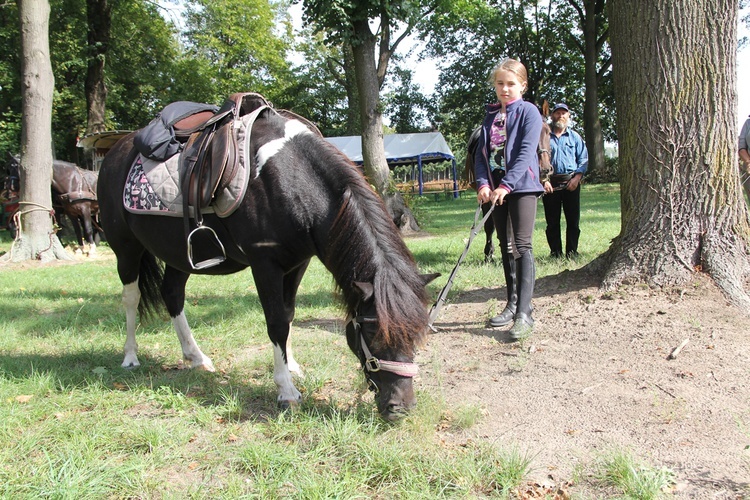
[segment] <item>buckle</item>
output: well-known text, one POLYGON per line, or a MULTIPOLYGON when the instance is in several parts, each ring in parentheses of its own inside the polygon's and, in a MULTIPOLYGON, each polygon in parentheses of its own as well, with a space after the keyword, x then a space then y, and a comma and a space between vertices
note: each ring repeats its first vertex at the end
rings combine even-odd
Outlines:
POLYGON ((376 372, 380 371, 380 364, 378 359, 373 357, 371 357, 365 360, 365 368, 370 372, 376 372))

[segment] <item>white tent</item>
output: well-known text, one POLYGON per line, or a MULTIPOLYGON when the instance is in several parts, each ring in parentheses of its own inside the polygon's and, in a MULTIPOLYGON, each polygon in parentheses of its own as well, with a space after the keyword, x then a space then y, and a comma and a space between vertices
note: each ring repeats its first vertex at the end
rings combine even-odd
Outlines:
MULTIPOLYGON (((455 158, 443 136, 438 131, 429 133, 395 134, 384 136, 384 145, 387 162, 391 168, 400 165, 416 165, 418 168, 419 194, 423 194, 423 185, 422 164, 446 161, 452 161, 452 172, 454 197, 458 197, 458 186, 457 182, 455 158)), ((363 163, 361 140, 360 136, 329 137, 326 140, 335 146, 354 162, 359 164, 363 163)))

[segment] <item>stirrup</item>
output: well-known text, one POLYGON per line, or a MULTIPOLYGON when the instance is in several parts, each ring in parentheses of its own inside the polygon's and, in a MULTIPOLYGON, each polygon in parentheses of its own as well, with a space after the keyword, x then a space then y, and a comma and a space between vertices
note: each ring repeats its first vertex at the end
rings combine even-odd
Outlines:
POLYGON ((224 247, 215 231, 211 227, 200 225, 191 231, 187 238, 188 262, 193 270, 200 270, 215 266, 220 264, 226 260, 226 252, 224 247), (207 230, 210 232, 221 251, 221 255, 203 260, 197 263, 193 263, 193 249, 192 238, 199 230, 207 230))

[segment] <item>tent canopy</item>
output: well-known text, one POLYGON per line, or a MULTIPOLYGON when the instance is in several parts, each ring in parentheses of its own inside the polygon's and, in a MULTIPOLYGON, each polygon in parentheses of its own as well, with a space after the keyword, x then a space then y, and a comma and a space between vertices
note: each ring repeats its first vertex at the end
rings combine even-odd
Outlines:
MULTIPOLYGON (((389 166, 416 164, 421 160, 422 163, 431 163, 441 161, 454 161, 454 156, 441 133, 436 132, 428 133, 394 134, 384 136, 384 145, 386 157, 389 166)), ((335 146, 354 162, 359 164, 363 163, 361 136, 329 137, 325 139, 335 146)))
MULTIPOLYGON (((445 161, 452 161, 452 174, 454 186, 454 194, 457 198, 457 186, 455 158, 447 143, 441 133, 436 132, 428 133, 394 134, 384 136, 384 147, 387 162, 390 168, 400 165, 417 165, 419 172, 419 194, 423 193, 423 183, 422 168, 423 164, 445 161)), ((349 159, 358 164, 363 164, 361 136, 329 137, 325 139, 344 153, 349 159)))

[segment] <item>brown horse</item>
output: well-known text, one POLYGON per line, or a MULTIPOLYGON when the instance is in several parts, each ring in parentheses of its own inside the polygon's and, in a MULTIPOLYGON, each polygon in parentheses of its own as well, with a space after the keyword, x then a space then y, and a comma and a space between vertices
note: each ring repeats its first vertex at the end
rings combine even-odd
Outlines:
MULTIPOLYGON (((64 213, 71 222, 79 247, 84 248, 84 238, 89 247, 89 256, 96 253, 96 241, 101 230, 95 221, 99 208, 96 192, 97 188, 98 173, 83 169, 72 163, 58 160, 54 160, 51 186, 53 207, 60 222, 64 213)), ((20 163, 19 159, 12 156, 8 171, 8 177, 19 179, 20 163)))

